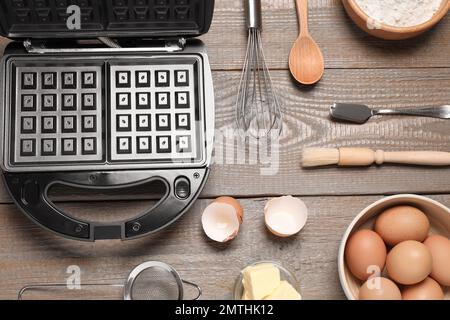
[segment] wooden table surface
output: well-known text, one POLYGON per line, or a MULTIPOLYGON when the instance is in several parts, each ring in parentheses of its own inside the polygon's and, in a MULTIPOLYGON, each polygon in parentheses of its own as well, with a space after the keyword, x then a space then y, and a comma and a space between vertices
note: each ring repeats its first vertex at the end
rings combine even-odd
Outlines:
MULTIPOLYGON (((428 195, 446 205, 450 205, 450 169, 389 166, 379 168, 302 170, 299 163, 303 146, 362 146, 392 150, 450 150, 450 126, 446 121, 422 118, 394 117, 378 118, 363 126, 337 124, 328 119, 329 106, 335 101, 360 102, 376 107, 436 106, 450 102, 450 17, 445 18, 435 29, 416 39, 402 42, 388 42, 372 38, 358 29, 347 17, 339 0, 310 0, 310 31, 322 49, 325 57, 326 69, 323 80, 314 88, 301 88, 292 83, 287 66, 289 50, 298 32, 293 0, 263 0, 264 23, 263 38, 267 59, 284 111, 284 130, 281 142, 278 174, 270 176, 260 174, 261 167, 249 164, 229 165, 217 163, 213 165, 210 179, 200 199, 181 220, 158 234, 132 242, 109 241, 93 243, 81 243, 61 238, 38 227, 16 209, 3 186, 0 187, 0 299, 15 299, 20 288, 28 284, 66 282, 68 265, 77 265, 82 269, 82 283, 122 283, 135 265, 148 260, 160 260, 173 265, 185 279, 198 283, 203 289, 205 299, 230 298, 234 283, 240 269, 253 262, 261 260, 276 260, 293 270, 300 280, 304 299, 344 299, 337 273, 337 252, 341 237, 350 222, 364 207, 388 194, 413 193, 428 195), (200 223, 202 211, 216 196, 231 195, 240 198, 245 211, 245 221, 237 239, 228 245, 215 245, 204 236, 200 223), (305 229, 295 238, 281 240, 270 235, 265 229, 263 221, 263 207, 269 197, 290 194, 302 198, 310 209, 310 218, 305 229)), ((216 98, 216 128, 223 130, 234 128, 234 113, 238 82, 246 45, 245 19, 242 1, 217 0, 212 29, 202 39, 207 43, 212 64, 216 98)), ((77 216, 114 220, 133 215, 152 203, 146 190, 136 190, 126 195, 92 195, 64 189, 54 194, 60 206, 77 216)), ((95 292, 76 292, 77 297, 89 299, 103 297, 120 298, 120 291, 100 289, 95 292)), ((235 143, 216 140, 216 150, 233 150, 235 143)), ((33 298, 53 297, 54 292, 34 294, 33 298)), ((59 292, 57 297, 66 297, 67 292, 59 292)))

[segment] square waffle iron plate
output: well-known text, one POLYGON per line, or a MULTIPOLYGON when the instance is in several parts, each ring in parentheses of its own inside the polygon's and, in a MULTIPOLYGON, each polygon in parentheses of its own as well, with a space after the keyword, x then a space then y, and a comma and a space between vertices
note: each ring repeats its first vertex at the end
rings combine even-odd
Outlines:
MULTIPOLYGON (((132 239, 160 230, 180 217, 197 198, 207 179, 211 157, 214 125, 214 97, 210 67, 204 46, 199 40, 188 40, 186 46, 178 52, 138 49, 120 48, 91 51, 77 48, 29 53, 16 43, 6 50, 1 65, 1 79, 2 167, 7 186, 17 205, 36 222, 46 228, 69 238, 92 241, 99 239, 132 239), (79 221, 62 212, 48 199, 47 192, 54 184, 63 184, 89 189, 114 189, 140 185, 158 179, 165 184, 167 192, 157 205, 133 220, 107 224, 79 221)), ((197 36, 208 30, 212 15, 213 1, 179 0, 56 1, 6 0, 0 4, 0 24, 4 35, 13 36, 19 41, 28 37, 44 39, 51 30, 54 36, 61 33, 80 38, 96 35, 123 37, 128 34, 197 36), (86 29, 73 32, 63 28, 59 12, 69 4, 80 5, 86 29), (41 16, 44 11, 50 13, 45 20, 41 16), (12 19, 4 16, 8 11, 12 19)))

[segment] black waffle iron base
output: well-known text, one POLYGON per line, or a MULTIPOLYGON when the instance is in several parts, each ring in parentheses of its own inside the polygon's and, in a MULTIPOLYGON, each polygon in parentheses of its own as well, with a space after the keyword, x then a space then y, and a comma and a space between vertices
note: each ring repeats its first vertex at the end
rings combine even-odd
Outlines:
MULTIPOLYGON (((4 179, 13 199, 22 211, 43 227, 72 239, 90 241, 109 239, 132 239, 158 231, 178 219, 196 200, 207 179, 211 160, 214 125, 214 98, 210 66, 203 43, 194 39, 172 41, 150 41, 132 47, 108 48, 97 46, 34 46, 32 42, 24 41, 25 45, 18 41, 8 47, 2 60, 0 74, 1 97, 0 102, 2 133, 1 145, 4 179), (157 205, 132 220, 108 224, 80 221, 65 213, 49 200, 48 190, 57 184, 93 190, 120 189, 140 186, 156 180, 162 181, 167 191, 157 205)), ((209 28, 210 16, 202 30, 195 30, 200 34, 209 28)), ((165 30, 172 35, 175 30, 165 30)))

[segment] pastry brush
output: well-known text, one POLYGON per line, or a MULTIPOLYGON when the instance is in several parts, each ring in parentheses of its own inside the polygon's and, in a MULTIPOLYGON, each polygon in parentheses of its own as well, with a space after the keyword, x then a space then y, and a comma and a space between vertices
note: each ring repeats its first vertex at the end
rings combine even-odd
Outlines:
POLYGON ((380 150, 375 151, 367 148, 306 148, 303 152, 302 166, 306 168, 311 167, 317 167, 333 165, 342 166, 370 166, 374 164, 381 165, 385 163, 428 166, 450 166, 450 153, 446 152, 422 151, 410 151, 388 152, 380 150))

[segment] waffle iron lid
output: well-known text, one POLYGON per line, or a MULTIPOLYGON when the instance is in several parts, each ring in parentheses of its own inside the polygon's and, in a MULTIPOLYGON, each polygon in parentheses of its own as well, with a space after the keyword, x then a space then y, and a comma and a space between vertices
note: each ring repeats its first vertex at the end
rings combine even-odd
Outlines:
POLYGON ((12 38, 37 38, 41 39, 72 38, 117 37, 151 37, 155 38, 170 37, 195 37, 205 33, 210 29, 214 7, 214 0, 0 0, 0 35, 12 38))

